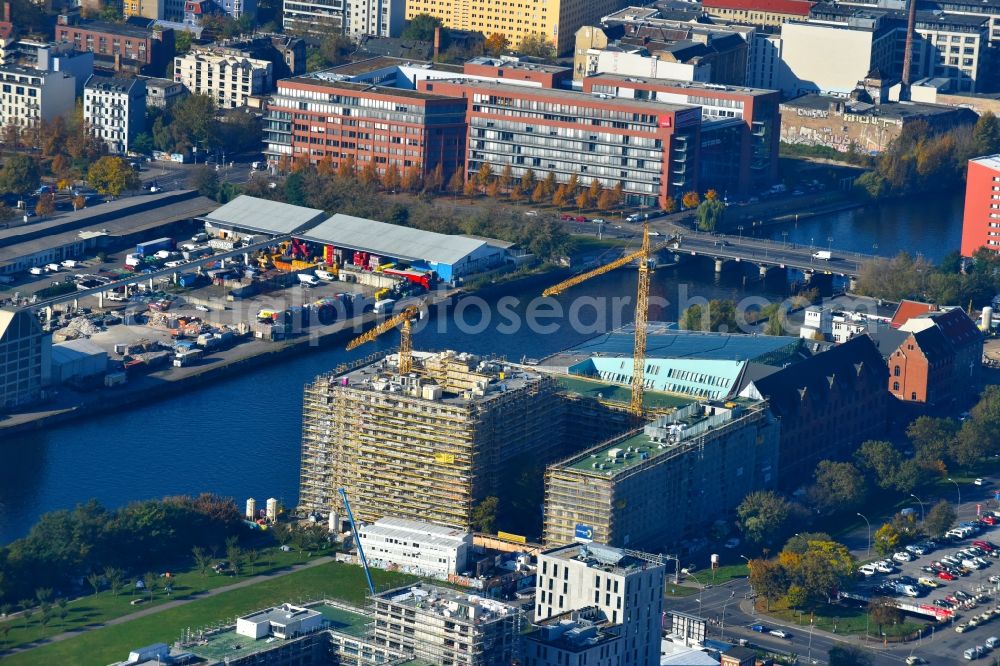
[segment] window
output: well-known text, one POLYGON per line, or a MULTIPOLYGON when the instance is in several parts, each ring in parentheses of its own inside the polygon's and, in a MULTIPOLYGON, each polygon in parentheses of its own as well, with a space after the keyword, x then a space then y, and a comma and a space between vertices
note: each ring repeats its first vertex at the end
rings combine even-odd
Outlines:
POLYGON ((893 383, 893 391, 899 391, 900 387, 900 385, 898 381, 893 383))
POLYGON ((917 395, 915 391, 913 392, 911 392, 911 400, 917 400, 917 395))
POLYGON ((900 376, 900 366, 896 365, 893 372, 893 376, 898 377, 900 376))

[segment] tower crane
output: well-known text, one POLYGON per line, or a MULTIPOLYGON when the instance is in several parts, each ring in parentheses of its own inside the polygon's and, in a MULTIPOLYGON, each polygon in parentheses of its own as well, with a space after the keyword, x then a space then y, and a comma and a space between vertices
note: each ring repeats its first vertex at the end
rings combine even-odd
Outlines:
POLYGON ((352 529, 352 533, 366 578, 367 583, 370 594, 374 597, 376 592, 373 581, 365 555, 358 530, 348 498, 345 488, 339 488, 338 491, 342 499, 352 529))
POLYGON ((346 350, 350 351, 365 343, 375 340, 376 338, 402 324, 400 331, 399 360, 398 367, 399 373, 404 375, 409 373, 412 369, 412 353, 411 320, 419 316, 419 309, 414 306, 409 306, 400 313, 388 319, 374 328, 350 341, 346 346, 346 350))
POLYGON ((649 261, 652 254, 680 240, 679 236, 674 236, 653 248, 650 247, 648 224, 644 222, 640 249, 597 268, 577 275, 544 290, 543 296, 556 295, 593 277, 602 275, 635 261, 639 261, 637 298, 635 313, 635 336, 633 370, 631 385, 631 398, 629 410, 636 418, 641 417, 643 410, 644 378, 648 317, 648 306, 650 279, 649 261))

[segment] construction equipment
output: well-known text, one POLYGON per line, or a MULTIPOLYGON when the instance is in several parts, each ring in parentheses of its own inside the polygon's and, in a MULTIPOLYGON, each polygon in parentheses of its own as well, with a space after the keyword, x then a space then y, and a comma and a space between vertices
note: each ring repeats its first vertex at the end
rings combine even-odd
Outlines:
POLYGON ((418 307, 410 306, 400 313, 392 317, 360 336, 352 340, 346 347, 348 351, 352 350, 365 343, 372 341, 384 333, 402 324, 400 331, 399 360, 398 369, 400 374, 408 374, 412 368, 411 320, 419 315, 418 307))
POLYGON ((639 264, 639 273, 635 319, 635 336, 633 370, 631 385, 631 398, 629 411, 637 418, 642 416, 643 410, 644 377, 648 314, 648 304, 650 277, 650 258, 654 253, 680 240, 676 235, 650 249, 648 222, 643 224, 642 241, 640 249, 602 266, 575 276, 546 289, 542 296, 556 295, 593 277, 599 276, 638 260, 639 264))
POLYGON ((371 596, 375 596, 376 592, 361 542, 359 534, 345 489, 340 487, 338 491, 342 499, 351 527, 352 532, 362 566, 364 571, 371 596))

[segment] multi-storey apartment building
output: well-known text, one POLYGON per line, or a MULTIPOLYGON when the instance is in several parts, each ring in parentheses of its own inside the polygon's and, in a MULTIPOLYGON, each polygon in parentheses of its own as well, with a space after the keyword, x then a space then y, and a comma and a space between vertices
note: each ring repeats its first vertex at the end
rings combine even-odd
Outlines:
POLYGON ((294 31, 298 33, 340 33, 344 31, 346 23, 347 0, 283 0, 282 26, 287 31, 294 31))
POLYGON ((174 63, 174 80, 182 84, 192 93, 209 95, 220 109, 244 107, 251 96, 264 95, 271 91, 273 86, 273 66, 271 62, 228 52, 224 49, 220 52, 209 48, 195 49, 183 56, 176 57, 174 63))
POLYGON ((575 33, 582 26, 595 24, 604 16, 620 8, 624 3, 619 0, 531 0, 515 9, 511 6, 489 0, 472 0, 468 2, 438 2, 434 0, 406 0, 406 18, 410 19, 419 14, 428 14, 441 19, 445 27, 480 32, 487 36, 496 33, 504 35, 515 49, 525 37, 540 34, 561 53, 568 52, 573 46, 575 33))
POLYGON ((75 78, 71 75, 61 72, 48 72, 11 66, 0 66, 0 128, 11 126, 27 127, 71 113, 75 104, 75 78))
POLYGON ((978 250, 984 247, 1000 254, 1000 155, 991 155, 976 158, 969 161, 967 174, 961 250, 963 256, 970 257, 978 250))
POLYGON ((778 150, 780 134, 780 93, 776 91, 619 75, 600 74, 583 79, 583 91, 630 99, 641 99, 700 106, 702 112, 699 179, 700 187, 734 195, 746 195, 766 189, 778 178, 778 150))
POLYGON ((183 85, 170 79, 154 78, 145 79, 146 91, 146 107, 167 108, 180 99, 186 96, 187 92, 183 85))
POLYGON ((422 662, 458 666, 508 666, 519 661, 520 633, 524 618, 520 608, 478 595, 469 595, 452 589, 422 584, 416 584, 408 587, 393 589, 375 596, 372 600, 375 620, 371 639, 377 646, 411 655, 422 662))
POLYGON ((136 73, 158 76, 162 74, 174 57, 174 29, 153 26, 151 20, 149 27, 137 26, 131 23, 119 24, 79 19, 61 14, 55 27, 55 38, 57 42, 71 43, 76 50, 94 52, 95 66, 107 69, 129 69, 136 73))
POLYGON ((277 93, 271 97, 264 123, 265 154, 271 163, 277 164, 284 160, 306 159, 314 163, 326 160, 336 169, 344 159, 353 158, 359 169, 372 160, 381 175, 393 164, 402 172, 416 166, 424 177, 440 167, 445 183, 464 162, 466 101, 431 93, 332 80, 318 74, 279 81, 277 93))
POLYGON ((737 23, 766 26, 780 26, 786 23, 804 19, 808 17, 810 10, 815 3, 809 0, 704 0, 702 5, 705 11, 709 16, 737 23))
POLYGON ((94 137, 103 140, 111 153, 127 153, 130 149, 130 144, 135 135, 145 129, 146 89, 145 80, 134 78, 119 78, 100 75, 92 75, 85 85, 83 101, 83 117, 94 137))
POLYGON ((698 107, 645 100, 632 100, 553 89, 542 89, 483 81, 456 80, 422 82, 420 88, 468 100, 467 175, 474 175, 488 162, 495 173, 509 165, 518 179, 529 169, 541 178, 552 172, 558 183, 566 183, 575 175, 583 187, 596 180, 609 189, 621 182, 626 204, 662 207, 668 198, 697 188, 698 147, 702 114, 698 107))
POLYGON ((616 628, 621 638, 618 665, 623 666, 657 666, 660 662, 660 627, 663 610, 663 593, 665 578, 665 567, 619 549, 590 542, 567 545, 539 553, 536 574, 535 617, 536 623, 572 611, 591 609, 606 622, 616 628))
POLYGON ((749 492, 773 486, 776 481, 779 427, 764 403, 747 401, 738 403, 693 403, 647 425, 641 432, 621 436, 549 467, 546 473, 544 541, 551 545, 571 543, 582 531, 594 540, 617 546, 659 549, 694 535, 715 517, 728 514, 749 492))
POLYGON ((347 0, 347 19, 344 33, 356 38, 366 35, 373 35, 383 37, 399 37, 405 25, 406 0, 347 0))

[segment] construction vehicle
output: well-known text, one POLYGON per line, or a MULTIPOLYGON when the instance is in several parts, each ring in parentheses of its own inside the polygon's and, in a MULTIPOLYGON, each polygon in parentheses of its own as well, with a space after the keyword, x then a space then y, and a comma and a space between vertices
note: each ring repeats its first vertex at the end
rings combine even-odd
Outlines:
POLYGON ((376 593, 366 557, 365 557, 359 534, 346 492, 345 488, 339 488, 338 491, 343 501, 359 556, 366 578, 370 594, 374 597, 376 593))
POLYGON ((384 333, 401 325, 398 370, 400 374, 408 374, 412 369, 412 355, 411 320, 419 316, 418 307, 410 306, 401 312, 348 343, 346 350, 350 351, 365 343, 372 341, 384 333))
POLYGON ((678 242, 680 237, 675 236, 651 249, 650 247, 648 221, 643 226, 642 241, 640 249, 599 267, 575 276, 546 289, 542 295, 547 297, 560 294, 568 289, 594 277, 602 275, 636 261, 640 264, 635 315, 635 336, 631 398, 629 410, 634 417, 641 418, 643 413, 644 377, 648 320, 648 307, 650 276, 650 260, 653 254, 663 248, 678 242))

